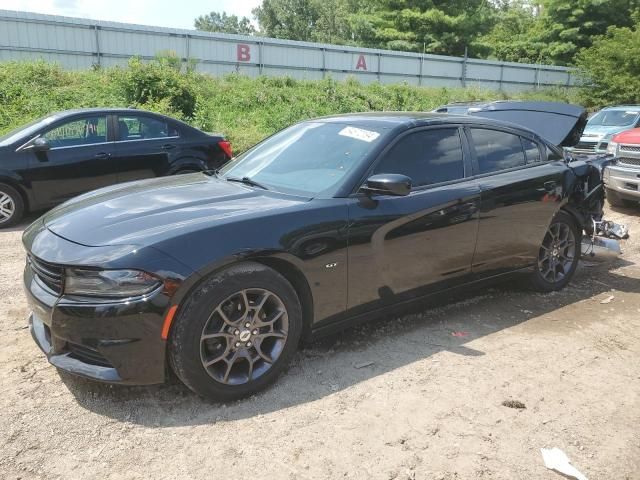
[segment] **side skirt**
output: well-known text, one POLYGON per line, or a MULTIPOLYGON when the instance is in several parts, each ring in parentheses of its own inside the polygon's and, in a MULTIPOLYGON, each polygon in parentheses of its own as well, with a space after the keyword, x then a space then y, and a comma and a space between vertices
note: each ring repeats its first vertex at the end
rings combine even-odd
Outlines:
POLYGON ((444 300, 444 297, 451 297, 452 295, 469 296, 469 291, 484 286, 489 286, 494 284, 498 284, 514 276, 529 273, 533 270, 533 266, 529 266, 521 269, 466 283, 435 292, 400 301, 395 304, 372 310, 352 316, 348 316, 337 319, 327 324, 314 328, 309 337, 304 340, 308 341, 313 340, 334 334, 345 329, 375 320, 387 315, 400 315, 414 311, 416 307, 420 306, 428 301, 440 299, 444 300))

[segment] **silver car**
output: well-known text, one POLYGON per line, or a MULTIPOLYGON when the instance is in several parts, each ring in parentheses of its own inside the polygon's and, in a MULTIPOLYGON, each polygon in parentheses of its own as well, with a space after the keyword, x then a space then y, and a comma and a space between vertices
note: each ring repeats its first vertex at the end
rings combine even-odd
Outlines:
POLYGON ((606 154, 611 138, 618 133, 633 128, 640 126, 640 105, 623 105, 617 106, 607 107, 599 111, 589 119, 579 142, 574 147, 568 150, 577 153, 596 154, 606 154))

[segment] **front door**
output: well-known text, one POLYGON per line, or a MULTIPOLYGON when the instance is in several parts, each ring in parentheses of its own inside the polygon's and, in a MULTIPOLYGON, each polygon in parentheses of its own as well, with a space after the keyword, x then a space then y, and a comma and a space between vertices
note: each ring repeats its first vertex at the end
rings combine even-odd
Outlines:
POLYGON ((49 142, 50 149, 46 151, 31 151, 27 153, 29 166, 28 179, 32 185, 38 204, 44 206, 57 204, 85 192, 116 183, 116 176, 112 162, 113 142, 109 142, 107 115, 92 114, 75 117, 56 125, 41 135, 49 142))
POLYGON ((411 132, 398 139, 383 156, 370 174, 397 173, 410 176, 413 187, 411 193, 406 197, 361 195, 353 199, 349 209, 349 286, 348 291, 349 307, 360 311, 374 308, 441 289, 460 283, 470 272, 476 239, 480 193, 478 186, 471 180, 465 180, 465 172, 470 173, 470 163, 465 161, 462 132, 457 127, 425 129, 411 132))

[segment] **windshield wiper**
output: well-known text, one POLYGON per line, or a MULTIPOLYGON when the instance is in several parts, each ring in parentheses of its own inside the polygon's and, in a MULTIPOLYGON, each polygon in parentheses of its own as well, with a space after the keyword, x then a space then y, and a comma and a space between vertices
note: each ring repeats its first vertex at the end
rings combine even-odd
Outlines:
POLYGON ((250 178, 245 176, 245 177, 240 178, 234 177, 225 177, 226 181, 237 182, 242 183, 247 185, 257 187, 265 190, 269 190, 269 188, 262 184, 253 180, 250 178))

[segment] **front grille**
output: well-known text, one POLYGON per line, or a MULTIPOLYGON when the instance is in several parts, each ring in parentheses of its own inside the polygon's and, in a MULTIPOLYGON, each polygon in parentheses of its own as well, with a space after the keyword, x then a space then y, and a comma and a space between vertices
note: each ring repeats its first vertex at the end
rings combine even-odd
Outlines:
POLYGON ((95 349, 85 346, 71 343, 67 343, 67 348, 69 352, 69 357, 73 358, 88 364, 112 368, 114 367, 110 362, 95 349))
POLYGON ((64 268, 60 266, 43 261, 31 255, 28 255, 27 260, 35 276, 49 289, 58 295, 62 293, 64 282, 64 268))
POLYGON ((577 144, 576 144, 574 148, 578 150, 582 150, 595 151, 597 143, 598 142, 590 142, 582 141, 577 144))
POLYGON ((625 145, 621 145, 620 148, 621 151, 635 152, 640 153, 640 146, 625 145))
POLYGON ((636 158, 620 157, 619 159, 618 157, 618 162, 622 164, 637 166, 640 166, 640 158, 636 158))

